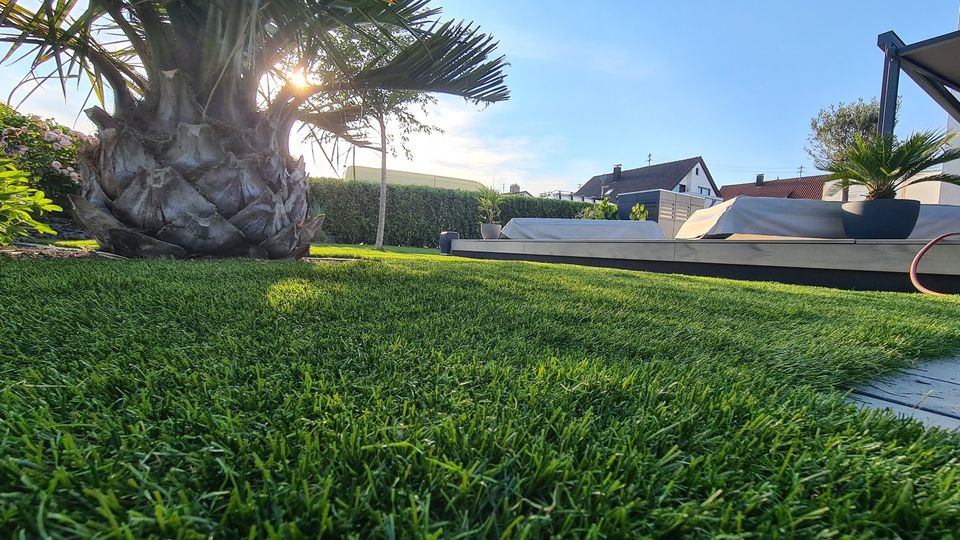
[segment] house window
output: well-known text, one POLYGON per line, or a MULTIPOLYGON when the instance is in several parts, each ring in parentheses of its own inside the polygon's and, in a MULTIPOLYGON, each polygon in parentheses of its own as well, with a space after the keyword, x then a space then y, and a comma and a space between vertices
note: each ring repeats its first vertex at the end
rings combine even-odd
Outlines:
POLYGON ((686 192, 686 186, 681 184, 679 185, 678 186, 678 191, 679 193, 683 193, 686 192))
POLYGON ((705 195, 709 195, 712 193, 711 192, 710 188, 706 187, 699 187, 699 193, 705 195))
POLYGON ((696 167, 695 172, 696 170, 695 175, 698 176, 700 175, 700 168, 698 167, 696 167))

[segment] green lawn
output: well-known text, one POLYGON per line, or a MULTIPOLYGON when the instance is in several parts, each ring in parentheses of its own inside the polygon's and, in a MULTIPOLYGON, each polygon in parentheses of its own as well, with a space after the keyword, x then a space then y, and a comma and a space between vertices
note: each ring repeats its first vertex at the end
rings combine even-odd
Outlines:
POLYGON ((86 249, 97 249, 99 246, 97 240, 66 240, 46 239, 26 238, 25 241, 29 243, 54 245, 60 247, 86 249))
POLYGON ((365 245, 321 244, 316 244, 311 247, 311 256, 318 257, 337 257, 372 258, 378 259, 389 258, 394 258, 412 255, 423 255, 440 256, 439 249, 435 248, 424 248, 402 247, 385 246, 384 252, 377 251, 373 246, 365 245))
MULTIPOLYGON (((389 258, 392 254, 407 255, 439 255, 439 250, 435 248, 421 248, 386 246, 384 251, 380 252, 368 245, 320 244, 312 246, 311 255, 317 257, 342 257, 365 258, 389 258)), ((97 241, 93 240, 33 240, 31 242, 49 244, 61 247, 88 249, 95 249, 99 247, 97 241)))
POLYGON ((948 537, 960 529, 960 436, 845 405, 843 388, 922 358, 944 356, 960 349, 960 301, 895 294, 863 293, 563 266, 365 252, 356 248, 322 247, 317 256, 367 257, 361 261, 312 263, 237 261, 151 262, 104 260, 0 260, 0 535, 140 537, 493 537, 779 536, 948 537))

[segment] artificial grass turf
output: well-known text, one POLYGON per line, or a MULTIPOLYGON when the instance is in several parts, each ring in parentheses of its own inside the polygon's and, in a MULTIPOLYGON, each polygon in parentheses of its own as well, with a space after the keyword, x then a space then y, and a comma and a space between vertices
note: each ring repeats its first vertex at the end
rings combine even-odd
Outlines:
POLYGON ((36 243, 48 244, 60 247, 74 248, 91 250, 99 247, 97 240, 66 240, 44 239, 30 239, 29 241, 36 243))
MULTIPOLYGON (((364 245, 330 244, 316 244, 311 247, 311 257, 335 257, 370 258, 379 259, 388 258, 392 255, 439 255, 439 250, 435 248, 425 248, 407 247, 385 246, 383 251, 375 250, 374 246, 364 245)), ((87 249, 97 249, 99 245, 96 240, 30 240, 37 243, 45 243, 60 247, 87 249)))
MULTIPOLYGON (((960 345, 960 301, 894 294, 863 293, 563 266, 393 254, 344 264, 224 261, 0 260, 0 532, 57 536, 215 536, 496 537, 781 536, 942 537, 960 530, 960 436, 846 405, 841 389, 919 358, 949 355, 960 345)), ((350 248, 326 248, 319 256, 354 256, 350 248)))
POLYGON ((310 255, 314 257, 351 257, 368 259, 401 258, 412 255, 440 256, 439 249, 435 248, 402 247, 392 246, 385 246, 383 251, 376 250, 373 246, 367 245, 333 244, 315 244, 311 247, 310 255))

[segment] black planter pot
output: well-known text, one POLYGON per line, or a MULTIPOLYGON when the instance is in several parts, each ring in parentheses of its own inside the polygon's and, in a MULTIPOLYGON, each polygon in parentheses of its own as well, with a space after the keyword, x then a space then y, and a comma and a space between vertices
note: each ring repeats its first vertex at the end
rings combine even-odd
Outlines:
POLYGON ((439 245, 440 253, 444 255, 449 255, 452 250, 452 241, 460 238, 460 234, 457 232, 448 231, 444 231, 440 233, 439 245))
POLYGON ((845 232, 849 238, 862 239, 905 239, 910 235, 916 224, 919 214, 921 203, 915 200, 891 199, 878 199, 843 203, 842 208, 842 219, 845 232))

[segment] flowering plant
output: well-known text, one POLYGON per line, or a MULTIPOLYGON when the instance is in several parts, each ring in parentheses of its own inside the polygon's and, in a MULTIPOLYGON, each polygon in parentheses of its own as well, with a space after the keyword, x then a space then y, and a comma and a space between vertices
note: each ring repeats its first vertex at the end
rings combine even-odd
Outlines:
POLYGON ((78 192, 80 176, 77 166, 77 155, 80 145, 87 141, 88 136, 60 125, 51 120, 46 120, 34 115, 26 116, 7 106, 0 104, 0 158, 6 157, 12 159, 14 164, 31 178, 31 184, 45 192, 48 197, 61 204, 66 202, 67 195, 78 192))

